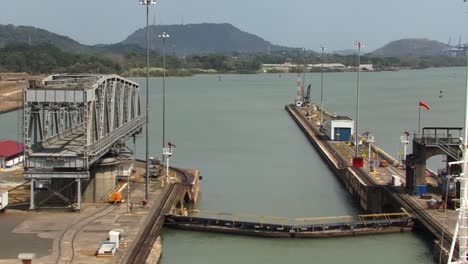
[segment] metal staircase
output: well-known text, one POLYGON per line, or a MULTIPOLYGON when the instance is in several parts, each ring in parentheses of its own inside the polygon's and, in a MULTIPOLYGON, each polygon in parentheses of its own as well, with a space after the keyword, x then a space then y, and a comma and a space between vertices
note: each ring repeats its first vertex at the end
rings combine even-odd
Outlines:
POLYGON ((458 148, 458 146, 457 145, 457 149, 453 147, 454 144, 444 139, 437 138, 437 146, 447 155, 451 157, 455 160, 459 160, 461 156, 461 152, 458 148))

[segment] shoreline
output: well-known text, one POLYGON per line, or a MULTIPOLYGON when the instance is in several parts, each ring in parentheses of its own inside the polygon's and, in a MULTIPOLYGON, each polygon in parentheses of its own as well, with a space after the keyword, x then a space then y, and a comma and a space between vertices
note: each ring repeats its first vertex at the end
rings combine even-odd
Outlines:
POLYGON ((4 110, 0 110, 0 114, 4 114, 16 111, 17 110, 23 109, 23 107, 19 106, 18 107, 10 108, 4 110))

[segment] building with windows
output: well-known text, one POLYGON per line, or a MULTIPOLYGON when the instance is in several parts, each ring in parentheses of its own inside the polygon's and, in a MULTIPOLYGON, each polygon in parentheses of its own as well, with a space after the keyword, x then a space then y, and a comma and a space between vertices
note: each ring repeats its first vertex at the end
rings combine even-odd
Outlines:
POLYGON ((0 140, 0 169, 6 169, 11 168, 23 162, 23 144, 17 141, 8 139, 2 139, 4 140, 0 140))

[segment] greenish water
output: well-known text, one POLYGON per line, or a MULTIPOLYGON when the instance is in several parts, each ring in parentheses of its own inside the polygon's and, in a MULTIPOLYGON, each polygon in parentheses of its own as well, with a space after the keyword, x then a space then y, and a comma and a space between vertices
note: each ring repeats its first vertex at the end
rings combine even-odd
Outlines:
MULTIPOLYGON (((284 109, 284 105, 292 102, 295 94, 296 74, 283 74, 281 79, 277 74, 265 75, 222 75, 221 82, 216 75, 205 75, 183 78, 167 78, 166 83, 166 139, 176 144, 172 161, 175 165, 200 169, 203 176, 199 209, 290 217, 301 217, 351 215, 359 213, 346 192, 333 174, 329 170, 284 109)), ((318 263, 433 263, 430 251, 433 244, 414 234, 398 234, 352 238, 308 240, 276 239, 264 239, 170 230, 163 230, 164 255, 161 263, 318 263)), ((375 135, 376 143, 394 157, 400 148, 399 138, 403 131, 413 131, 417 130, 418 100, 423 100, 431 107, 431 111, 422 111, 422 126, 462 126, 464 98, 464 69, 457 68, 397 72, 365 73, 361 74, 361 133, 368 130, 375 135), (439 98, 441 89, 443 97, 439 98)), ((325 77, 324 104, 329 111, 353 117, 355 104, 356 73, 326 73, 325 77)), ((151 155, 160 157, 162 140, 161 129, 161 78, 151 79, 151 155)), ((17 137, 16 121, 17 113, 0 115, 2 137, 17 137)), ((308 74, 306 83, 312 82, 312 101, 317 102, 320 97, 320 74, 308 74)), ((137 144, 138 157, 144 158, 144 142, 142 137, 137 144)), ((431 163, 436 167, 441 164, 435 158, 431 163)), ((144 90, 144 79, 136 79, 144 90)))

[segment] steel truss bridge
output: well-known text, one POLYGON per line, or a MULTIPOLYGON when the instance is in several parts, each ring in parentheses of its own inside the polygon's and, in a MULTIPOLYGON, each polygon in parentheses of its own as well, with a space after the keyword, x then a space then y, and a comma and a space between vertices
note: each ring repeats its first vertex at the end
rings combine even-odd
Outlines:
POLYGON ((109 151, 122 149, 129 138, 140 134, 145 123, 145 119, 141 111, 139 88, 138 84, 117 75, 67 75, 51 75, 38 84, 32 80, 24 91, 24 163, 25 177, 31 180, 31 194, 30 209, 35 209, 44 204, 53 197, 58 197, 73 208, 79 210, 81 205, 82 181, 90 178, 89 168, 109 151), (48 190, 51 195, 36 205, 35 197, 37 187, 48 190))

